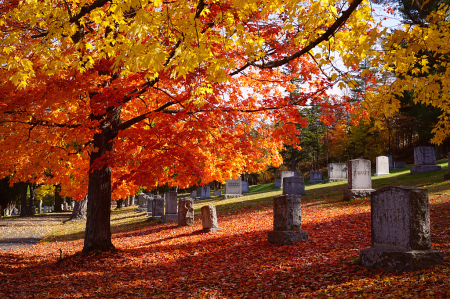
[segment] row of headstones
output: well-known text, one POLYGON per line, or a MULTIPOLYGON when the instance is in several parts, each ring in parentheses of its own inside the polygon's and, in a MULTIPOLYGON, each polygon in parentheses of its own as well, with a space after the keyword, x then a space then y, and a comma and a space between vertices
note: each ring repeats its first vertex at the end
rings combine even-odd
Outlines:
MULTIPOLYGON (((243 181, 240 177, 237 179, 226 180, 225 189, 225 198, 238 197, 242 197, 244 193, 249 193, 249 182, 243 181)), ((204 186, 202 187, 197 187, 196 190, 192 191, 189 198, 201 200, 210 198, 210 186, 204 186)), ((220 190, 215 190, 213 194, 215 196, 221 196, 222 194, 220 190)))
MULTIPOLYGON (((38 205, 39 206, 35 207, 35 214, 49 213, 54 211, 56 207, 52 206, 47 206, 43 205, 43 201, 39 199, 38 204, 38 205)), ((9 216, 11 216, 20 215, 21 209, 21 205, 18 205, 18 207, 13 207, 11 210, 7 209, 4 210, 4 215, 9 216)), ((64 210, 73 210, 74 208, 75 203, 73 200, 70 204, 66 202, 65 202, 61 205, 61 209, 64 210)))
MULTIPOLYGON (((366 267, 383 270, 405 272, 426 269, 434 265, 443 264, 444 256, 442 252, 431 249, 430 216, 429 211, 428 190, 409 187, 387 187, 380 190, 371 192, 371 235, 372 243, 370 248, 362 249, 360 253, 361 264, 366 267)), ((292 185, 293 181, 285 180, 283 187, 283 195, 274 198, 273 207, 273 231, 268 232, 268 242, 289 245, 308 238, 308 233, 301 230, 301 195, 295 192, 301 188, 292 185)))
MULTIPOLYGON (((144 193, 139 194, 139 208, 144 208, 144 202, 146 202, 148 217, 149 215, 151 220, 160 220, 163 222, 178 222, 178 226, 186 226, 194 224, 194 201, 190 198, 182 198, 178 201, 176 191, 169 191, 164 194, 164 197, 155 196, 153 197, 144 193)), ((221 230, 218 226, 216 210, 215 206, 211 205, 206 205, 201 208, 203 230, 207 232, 221 230)))

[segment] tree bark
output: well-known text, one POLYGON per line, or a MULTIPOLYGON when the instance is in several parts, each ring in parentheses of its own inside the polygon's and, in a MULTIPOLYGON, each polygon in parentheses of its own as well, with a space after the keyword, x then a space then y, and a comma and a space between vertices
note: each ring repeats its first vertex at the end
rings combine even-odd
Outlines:
POLYGON ((34 202, 36 199, 36 194, 35 190, 37 185, 29 183, 30 195, 28 209, 28 214, 31 215, 35 215, 35 209, 34 202))
POLYGON ((24 182, 22 182, 20 183, 21 199, 21 209, 20 216, 26 216, 28 215, 27 200, 27 192, 28 184, 24 182))
POLYGON ((116 208, 118 209, 123 207, 123 202, 125 201, 121 198, 122 199, 117 200, 117 203, 116 208))
POLYGON ((55 185, 55 189, 54 198, 55 199, 54 204, 54 211, 57 212, 62 212, 62 210, 61 206, 63 202, 62 203, 62 198, 60 194, 61 188, 61 186, 59 185, 55 185))
POLYGON ((82 220, 86 219, 87 211, 88 196, 86 195, 81 201, 77 202, 75 202, 75 205, 72 213, 70 217, 66 222, 69 221, 82 220))

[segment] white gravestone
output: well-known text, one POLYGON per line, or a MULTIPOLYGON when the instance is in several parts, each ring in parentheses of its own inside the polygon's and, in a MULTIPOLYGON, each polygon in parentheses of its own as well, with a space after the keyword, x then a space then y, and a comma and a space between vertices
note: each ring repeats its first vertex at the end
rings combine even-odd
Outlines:
POLYGON ((282 171, 281 174, 281 180, 280 185, 282 189, 283 187, 283 182, 284 178, 289 177, 299 177, 301 176, 299 172, 295 171, 282 171))
POLYGON ((355 198, 368 197, 372 191, 376 191, 372 189, 371 174, 371 164, 370 160, 360 159, 356 159, 348 161, 348 189, 344 190, 344 194, 343 199, 348 200, 355 198))
POLYGON ((332 182, 336 181, 347 180, 348 178, 348 167, 346 163, 329 163, 328 166, 328 182, 332 182))
POLYGON ((323 177, 322 172, 310 172, 310 177, 309 184, 323 183, 323 177))
POLYGON ((380 156, 376 158, 376 174, 375 172, 374 176, 380 176, 390 174, 389 171, 389 158, 386 156, 380 156))
POLYGON ((423 146, 419 147, 414 147, 414 166, 410 170, 410 174, 414 174, 437 171, 441 170, 441 166, 436 166, 436 159, 435 154, 434 147, 430 146, 423 146))
POLYGON ((411 187, 387 187, 371 193, 371 233, 372 243, 371 247, 361 250, 360 255, 360 259, 363 266, 382 270, 403 272, 421 270, 437 264, 441 264, 445 261, 442 252, 431 249, 430 217, 429 213, 428 190, 411 187))
POLYGON ((201 213, 202 221, 203 231, 208 232, 213 232, 222 229, 218 226, 216 210, 216 207, 212 205, 207 205, 202 207, 201 208, 201 213))
POLYGON ((242 197, 242 181, 240 176, 238 179, 226 180, 225 189, 225 198, 231 198, 238 197, 242 197))
POLYGON ((165 214, 163 218, 163 222, 177 222, 178 220, 177 205, 177 192, 175 191, 168 191, 165 196, 166 200, 165 205, 165 214))

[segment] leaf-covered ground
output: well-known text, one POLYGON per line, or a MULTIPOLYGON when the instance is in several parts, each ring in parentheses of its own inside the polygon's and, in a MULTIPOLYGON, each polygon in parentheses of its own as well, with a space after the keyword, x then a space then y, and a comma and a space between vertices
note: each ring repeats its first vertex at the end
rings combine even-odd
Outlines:
POLYGON ((364 199, 343 203, 340 199, 345 183, 324 184, 307 187, 308 195, 302 198, 302 229, 309 233, 309 240, 290 246, 273 245, 267 242, 267 232, 272 229, 272 213, 271 198, 281 193, 262 188, 260 192, 251 193, 243 198, 226 200, 218 198, 196 204, 196 216, 202 205, 211 203, 217 206, 220 231, 212 233, 201 233, 201 219, 197 216, 195 225, 190 227, 178 227, 173 223, 165 224, 145 221, 145 213, 135 213, 133 207, 114 211, 112 219, 113 243, 119 252, 85 255, 80 254, 82 247, 82 222, 60 225, 44 242, 29 248, 0 253, 0 298, 208 298, 229 298, 234 297, 257 298, 310 297, 357 298, 450 298, 450 265, 448 257, 450 253, 450 182, 441 182, 446 169, 436 173, 411 176, 406 169, 373 180, 375 189, 389 184, 425 187, 430 191, 432 244, 433 249, 442 250, 445 255, 445 264, 426 270, 407 273, 394 273, 364 268, 358 264, 359 250, 370 246, 370 200, 364 199), (65 257, 58 263, 60 247, 65 257))

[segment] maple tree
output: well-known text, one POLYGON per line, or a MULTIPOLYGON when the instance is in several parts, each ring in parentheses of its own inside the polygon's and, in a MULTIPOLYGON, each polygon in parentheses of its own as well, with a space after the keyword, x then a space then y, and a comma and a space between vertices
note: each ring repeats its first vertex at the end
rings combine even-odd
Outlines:
POLYGON ((244 171, 251 173, 261 171, 266 164, 279 165, 281 161, 278 151, 283 143, 294 144, 298 132, 293 124, 304 120, 294 107, 310 102, 329 108, 324 98, 325 93, 339 78, 338 74, 325 75, 320 68, 332 63, 333 55, 340 55, 346 64, 357 63, 375 41, 377 31, 367 22, 372 19, 368 3, 361 0, 308 2, 300 1, 196 1, 150 2, 93 0, 54 2, 53 1, 4 1, 0 4, 1 48, 0 54, 2 103, 0 107, 2 164, 0 173, 13 175, 13 180, 23 180, 62 186, 61 194, 80 199, 89 194, 84 251, 112 249, 110 226, 110 200, 127 197, 141 186, 153 187, 166 184, 183 187, 195 183, 205 184, 213 180, 222 181, 244 171), (284 96, 285 91, 293 90, 293 77, 308 83, 296 97, 284 96), (275 120, 282 125, 273 126, 275 120))

